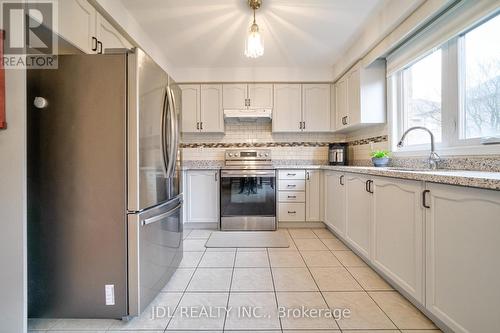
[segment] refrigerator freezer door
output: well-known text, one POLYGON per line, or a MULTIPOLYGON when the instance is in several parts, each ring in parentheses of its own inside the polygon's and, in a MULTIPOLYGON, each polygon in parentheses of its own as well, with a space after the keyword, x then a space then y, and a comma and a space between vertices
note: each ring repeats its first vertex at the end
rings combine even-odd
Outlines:
POLYGON ((179 265, 183 253, 182 234, 183 230, 182 217, 182 195, 168 202, 138 214, 129 214, 128 219, 129 255, 129 316, 138 316, 158 294, 166 284, 179 265))
POLYGON ((29 317, 71 318, 121 318, 127 314, 127 294, 126 175, 126 119, 127 93, 126 74, 127 64, 125 55, 61 55, 58 69, 27 70, 28 94, 28 236, 29 317), (48 106, 42 110, 31 106, 36 95, 48 100, 48 106), (106 304, 105 287, 114 284, 114 304, 106 304))
POLYGON ((168 155, 167 138, 172 135, 168 121, 167 106, 168 102, 167 93, 168 75, 155 62, 140 49, 136 49, 133 53, 128 55, 128 89, 129 94, 128 125, 128 212, 137 212, 167 201, 172 197, 169 193, 167 174, 168 155))

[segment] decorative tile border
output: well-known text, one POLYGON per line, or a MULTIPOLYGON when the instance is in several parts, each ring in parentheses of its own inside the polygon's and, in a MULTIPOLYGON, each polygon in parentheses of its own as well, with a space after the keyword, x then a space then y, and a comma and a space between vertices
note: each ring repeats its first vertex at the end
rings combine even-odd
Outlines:
POLYGON ((182 148, 247 148, 260 148, 283 147, 326 147, 331 143, 327 142, 270 142, 266 143, 183 143, 179 146, 182 148))
POLYGON ((387 142, 388 140, 388 136, 386 135, 382 135, 384 136, 379 136, 362 139, 350 141, 349 140, 348 145, 353 146, 364 145, 372 143, 387 142))

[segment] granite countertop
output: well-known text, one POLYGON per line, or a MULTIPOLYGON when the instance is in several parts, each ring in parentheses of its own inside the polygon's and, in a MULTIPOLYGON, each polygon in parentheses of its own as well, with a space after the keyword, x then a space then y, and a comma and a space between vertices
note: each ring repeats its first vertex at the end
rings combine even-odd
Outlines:
MULTIPOLYGON (((393 168, 382 168, 354 166, 333 166, 322 164, 307 163, 300 161, 295 164, 287 163, 283 164, 279 163, 274 164, 274 169, 315 169, 364 174, 376 176, 388 177, 429 182, 489 189, 496 190, 500 190, 500 172, 473 171, 461 170, 452 170, 442 169, 436 170, 393 168)), ((184 161, 182 165, 182 170, 221 169, 224 165, 224 161, 215 161, 202 160, 198 161, 184 161)))

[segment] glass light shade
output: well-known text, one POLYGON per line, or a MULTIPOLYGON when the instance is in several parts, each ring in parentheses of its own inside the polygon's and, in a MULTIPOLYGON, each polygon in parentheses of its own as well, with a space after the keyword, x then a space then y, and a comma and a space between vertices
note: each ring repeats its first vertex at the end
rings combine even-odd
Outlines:
POLYGON ((262 56, 264 53, 264 46, 263 39, 259 31, 258 25, 255 23, 253 23, 248 33, 245 45, 245 55, 250 58, 256 58, 262 56))

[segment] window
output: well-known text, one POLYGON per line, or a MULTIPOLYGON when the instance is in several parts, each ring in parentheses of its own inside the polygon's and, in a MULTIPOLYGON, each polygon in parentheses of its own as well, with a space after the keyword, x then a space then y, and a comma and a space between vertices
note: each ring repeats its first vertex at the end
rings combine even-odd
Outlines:
MULTIPOLYGON (((489 137, 500 137, 500 14, 447 41, 424 56, 392 73, 389 81, 392 87, 392 95, 391 102, 394 110, 393 143, 397 143, 404 131, 411 127, 422 126, 432 130, 439 149, 480 145, 482 139, 489 137)), ((428 135, 421 131, 414 131, 407 136, 403 150, 417 150, 426 149, 430 139, 428 135)))
MULTIPOLYGON (((437 50, 407 68, 403 70, 402 76, 404 91, 403 110, 403 131, 415 126, 423 126, 428 128, 435 134, 436 142, 441 142, 441 69, 441 50, 437 50)), ((407 145, 423 144, 429 141, 429 137, 419 132, 410 132, 407 137, 406 141, 407 145)))
POLYGON ((462 127, 461 139, 479 138, 487 136, 491 136, 500 135, 500 16, 498 16, 465 34, 461 39, 462 53, 463 58, 461 64, 464 73, 463 108, 463 112, 461 122, 462 127))

